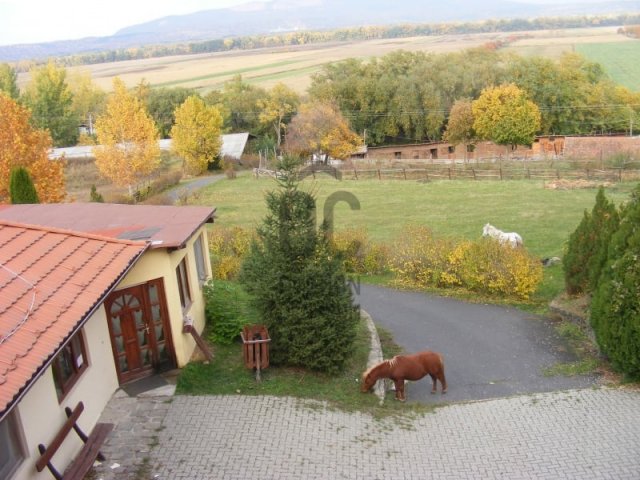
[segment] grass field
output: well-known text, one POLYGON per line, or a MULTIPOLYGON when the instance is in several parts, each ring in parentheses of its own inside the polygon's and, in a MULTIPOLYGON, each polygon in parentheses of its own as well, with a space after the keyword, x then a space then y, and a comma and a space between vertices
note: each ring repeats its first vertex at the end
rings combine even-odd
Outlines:
MULTIPOLYGON (((337 203, 334 214, 336 231, 351 228, 364 228, 372 241, 392 246, 407 225, 422 225, 430 227, 436 237, 480 239, 483 225, 488 222, 505 231, 516 231, 522 235, 526 247, 531 254, 540 258, 556 256, 561 257, 569 236, 581 220, 584 210, 592 210, 597 189, 554 190, 544 189, 542 181, 452 181, 444 180, 425 183, 397 180, 384 181, 374 180, 340 181, 327 177, 318 177, 315 181, 308 178, 301 183, 301 188, 316 195, 318 212, 322 212, 326 198, 334 192, 345 191, 354 195, 360 201, 360 209, 351 211, 346 203, 337 203)), ((272 179, 257 179, 247 175, 234 180, 226 180, 216 183, 200 192, 194 204, 217 206, 217 226, 240 226, 251 229, 259 225, 266 213, 264 194, 277 186, 272 179)), ((544 269, 544 280, 529 302, 517 303, 519 307, 542 313, 547 310, 549 302, 564 290, 564 282, 561 264, 544 269)), ((607 197, 616 203, 625 202, 636 183, 621 183, 607 189, 607 197)), ((454 295, 474 301, 502 302, 500 299, 486 299, 463 292, 440 291, 439 294, 454 295)), ((391 278, 376 277, 365 280, 386 285, 391 278)))
POLYGON ((602 43, 582 44, 576 46, 576 51, 593 61, 601 64, 614 81, 634 91, 640 91, 640 40, 633 40, 633 41, 621 43, 602 43))
MULTIPOLYGON (((360 201, 360 210, 351 211, 346 203, 337 203, 335 211, 335 229, 365 227, 373 241, 392 242, 406 225, 425 225, 431 228, 437 236, 476 239, 480 237, 483 225, 488 222, 505 231, 516 231, 523 236, 526 247, 534 254, 541 257, 561 256, 565 241, 580 221, 585 208, 591 209, 595 200, 596 189, 555 190, 545 189, 542 181, 436 181, 424 183, 398 180, 382 181, 377 180, 339 181, 326 176, 318 176, 316 181, 308 177, 301 184, 301 188, 316 194, 318 211, 322 212, 325 201, 330 194, 339 191, 351 192, 360 201)), ((265 215, 264 193, 277 187, 275 181, 267 178, 256 179, 245 174, 234 180, 226 180, 213 184, 200 192, 197 204, 217 206, 217 225, 255 227, 265 215)), ((606 190, 608 197, 617 202, 626 200, 635 184, 618 184, 606 190)))
MULTIPOLYGON (((542 55, 557 59, 564 51, 572 51, 593 44, 610 45, 613 51, 620 45, 638 42, 616 34, 616 27, 600 27, 598 28, 568 29, 544 31, 516 32, 452 35, 328 43, 266 49, 177 56, 110 63, 77 67, 78 69, 90 72, 97 85, 108 91, 112 89, 112 79, 117 75, 129 86, 133 86, 144 80, 155 86, 181 86, 197 88, 203 93, 213 89, 218 89, 236 74, 241 74, 246 81, 268 88, 281 81, 300 93, 304 93, 310 84, 312 74, 320 70, 325 64, 351 58, 364 58, 379 57, 396 50, 418 51, 438 53, 458 51, 515 36, 522 37, 510 45, 508 50, 525 55, 542 55)), ((30 79, 27 73, 19 75, 18 82, 22 89, 30 79)))

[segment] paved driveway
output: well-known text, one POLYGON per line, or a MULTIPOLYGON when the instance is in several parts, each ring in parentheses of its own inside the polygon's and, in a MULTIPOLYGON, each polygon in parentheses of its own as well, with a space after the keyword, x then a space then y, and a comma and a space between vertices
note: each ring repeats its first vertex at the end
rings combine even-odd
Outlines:
POLYGON ((356 300, 371 316, 375 323, 392 332, 395 340, 409 353, 429 349, 441 352, 444 356, 449 392, 443 397, 430 395, 431 379, 424 379, 407 385, 408 401, 428 402, 477 400, 529 393, 588 387, 598 380, 593 376, 544 376, 543 369, 557 364, 576 360, 567 350, 565 343, 556 333, 550 320, 511 308, 470 303, 413 292, 400 291, 362 284, 356 300))
MULTIPOLYGON (((448 401, 501 397, 482 401, 455 403, 437 408, 432 414, 377 419, 358 413, 335 411, 322 402, 282 397, 254 396, 145 396, 131 398, 119 390, 100 419, 117 425, 103 449, 108 460, 96 469, 96 479, 204 479, 241 480, 253 478, 281 480, 318 479, 640 479, 640 391, 591 387, 594 378, 545 378, 540 373, 541 367, 570 359, 562 350, 562 343, 543 319, 509 309, 467 303, 365 286, 357 299, 380 324, 393 331, 397 340, 409 350, 432 348, 441 350, 446 358, 450 393, 443 397, 448 401), (570 386, 586 386, 590 388, 567 390, 570 386)), ((428 395, 428 382, 422 381, 409 386, 410 399, 432 402, 443 398, 428 395)))
POLYGON ((319 402, 289 398, 238 396, 179 396, 168 402, 166 398, 144 399, 132 402, 123 397, 113 399, 105 419, 119 422, 105 449, 108 460, 96 473, 99 479, 164 479, 280 480, 321 479, 450 479, 454 480, 497 479, 640 479, 640 392, 601 388, 536 394, 447 406, 423 416, 377 420, 362 414, 336 411, 319 402), (164 411, 164 420, 159 424, 157 415, 164 411))

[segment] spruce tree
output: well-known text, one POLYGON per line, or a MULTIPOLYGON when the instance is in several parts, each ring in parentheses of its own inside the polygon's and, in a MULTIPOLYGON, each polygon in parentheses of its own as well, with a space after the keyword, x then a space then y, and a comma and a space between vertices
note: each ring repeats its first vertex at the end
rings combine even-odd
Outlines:
POLYGON ((27 170, 23 167, 16 167, 11 172, 9 190, 11 204, 30 204, 39 203, 38 196, 35 187, 27 170))
POLYGON ((596 197, 596 202, 591 213, 591 225, 593 244, 590 258, 587 259, 586 268, 588 275, 588 291, 592 292, 597 288, 597 283, 607 259, 608 248, 612 234, 619 228, 619 215, 615 204, 607 199, 604 192, 604 188, 600 187, 596 197))
POLYGON ((606 198, 604 190, 601 186, 596 196, 595 205, 590 213, 585 211, 582 221, 570 236, 563 262, 563 267, 565 275, 565 284, 568 294, 590 293, 594 290, 607 257, 608 246, 612 233, 617 229, 619 221, 619 215, 614 204, 606 198))
POLYGON ((640 378, 640 294, 638 289, 640 284, 640 205, 640 184, 632 195, 632 200, 622 209, 619 227, 612 236, 609 245, 606 262, 602 270, 591 304, 591 321, 601 351, 607 355, 615 368, 634 378, 640 378))
POLYGON ((572 233, 569 238, 567 249, 564 255, 563 262, 563 268, 565 279, 565 287, 568 293, 572 295, 583 293, 587 287, 588 281, 588 272, 586 268, 586 263, 590 255, 590 252, 593 241, 592 236, 591 219, 591 215, 585 210, 581 221, 577 228, 572 233))
POLYGON ((325 229, 315 227, 315 200, 312 195, 299 189, 297 177, 297 161, 285 157, 280 166, 277 190, 267 193, 266 198, 268 213, 257 231, 258 237, 242 267, 240 279, 249 293, 253 295, 255 304, 272 340, 270 348, 271 361, 275 364, 302 367, 331 373, 341 370, 352 352, 355 330, 359 317, 358 310, 353 304, 352 293, 347 285, 343 262, 328 240, 325 229))

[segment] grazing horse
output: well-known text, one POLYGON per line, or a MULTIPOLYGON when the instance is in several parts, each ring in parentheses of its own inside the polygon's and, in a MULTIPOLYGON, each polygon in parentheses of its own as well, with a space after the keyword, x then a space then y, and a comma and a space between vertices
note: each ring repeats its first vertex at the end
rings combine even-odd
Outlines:
POLYGON ((437 380, 440 381, 443 395, 447 390, 447 385, 444 372, 444 362, 442 356, 438 353, 430 351, 425 351, 410 355, 398 355, 389 360, 386 360, 370 368, 363 373, 361 391, 364 393, 369 392, 379 378, 389 378, 394 381, 396 392, 396 399, 402 401, 406 400, 404 389, 405 385, 405 380, 417 381, 427 375, 431 376, 433 383, 431 394, 436 393, 437 389, 437 380))
POLYGON ((504 232, 500 230, 488 223, 484 225, 483 230, 482 236, 485 237, 489 236, 498 240, 502 244, 507 243, 514 247, 523 245, 523 239, 518 233, 514 232, 504 232))

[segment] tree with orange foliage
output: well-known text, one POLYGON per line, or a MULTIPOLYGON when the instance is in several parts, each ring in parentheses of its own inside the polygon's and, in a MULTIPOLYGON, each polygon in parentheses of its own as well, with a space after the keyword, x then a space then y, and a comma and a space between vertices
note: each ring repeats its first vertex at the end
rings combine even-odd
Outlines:
POLYGON ((52 203, 61 202, 65 199, 64 160, 49 160, 48 153, 52 144, 51 136, 48 131, 33 128, 30 123, 31 114, 28 109, 22 106, 5 94, 0 92, 0 202, 5 203, 9 202, 9 187, 11 171, 17 167, 25 167, 32 179, 41 203, 52 203))
POLYGON ((93 149, 96 160, 96 165, 101 175, 109 179, 117 185, 128 187, 129 195, 133 196, 135 187, 146 177, 156 170, 160 164, 160 150, 158 142, 159 135, 154 122, 146 111, 141 101, 127 90, 123 81, 116 77, 113 82, 114 90, 109 99, 104 113, 97 118, 95 125, 98 146, 93 149))
POLYGON ((286 139, 286 150, 296 155, 309 155, 314 154, 320 157, 325 164, 329 157, 340 159, 345 159, 363 145, 363 139, 352 131, 348 123, 335 104, 318 102, 301 105, 299 112, 292 120, 288 128, 286 139))

